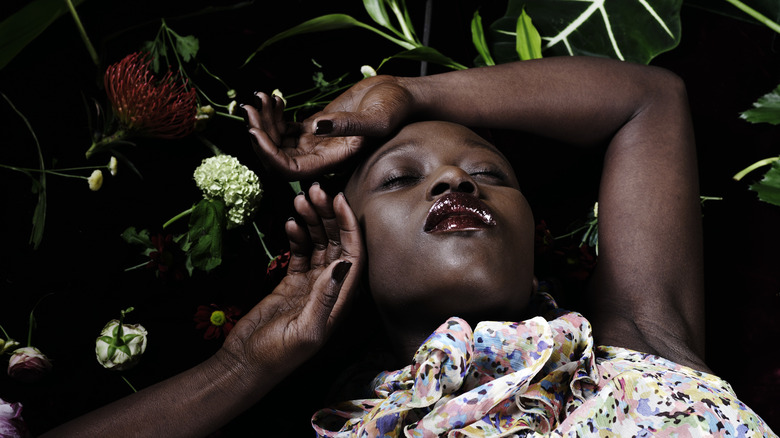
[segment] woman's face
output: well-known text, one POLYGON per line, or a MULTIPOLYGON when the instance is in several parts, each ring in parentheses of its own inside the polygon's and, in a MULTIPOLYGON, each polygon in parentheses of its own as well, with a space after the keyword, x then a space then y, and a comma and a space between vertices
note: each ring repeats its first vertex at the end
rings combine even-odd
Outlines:
POLYGON ((527 305, 533 282, 533 220, 531 210, 519 189, 517 180, 509 163, 494 147, 465 127, 447 122, 422 122, 406 126, 393 138, 372 154, 354 173, 347 186, 346 195, 363 228, 368 256, 368 282, 374 300, 385 317, 399 318, 460 316, 466 318, 516 319, 527 305))

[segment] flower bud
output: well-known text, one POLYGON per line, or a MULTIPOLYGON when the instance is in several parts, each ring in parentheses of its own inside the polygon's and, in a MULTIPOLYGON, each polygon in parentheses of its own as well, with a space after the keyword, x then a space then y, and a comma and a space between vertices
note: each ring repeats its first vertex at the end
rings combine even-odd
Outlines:
POLYGON ((7 352, 13 352, 20 344, 16 341, 12 339, 1 339, 0 337, 0 355, 1 355, 7 352))
POLYGON ((9 403, 1 399, 0 400, 0 437, 15 438, 24 438, 30 436, 28 429, 21 416, 22 407, 21 403, 9 403))
POLYGON ((122 324, 116 319, 111 321, 104 327, 96 341, 96 356, 99 363, 106 369, 125 370, 134 366, 140 359, 146 348, 147 342, 147 332, 145 328, 139 324, 122 324))
POLYGON ((103 174, 101 170, 94 170, 88 179, 89 188, 93 191, 98 191, 102 187, 103 181, 103 174))
POLYGON ((116 176, 118 171, 118 162, 115 156, 111 156, 108 166, 110 173, 112 176, 116 176))
POLYGON ((228 113, 231 115, 235 115, 236 111, 237 103, 237 101, 233 100, 228 105, 228 113))
POLYGON ((375 69, 368 65, 363 65, 360 70, 363 75, 364 78, 367 78, 372 77, 377 75, 375 69))
POLYGON ((25 382, 34 382, 39 380, 51 371, 52 365, 50 361, 41 351, 34 347, 25 347, 16 349, 9 359, 8 375, 13 378, 25 382))
POLYGON ((272 92, 272 97, 278 97, 282 100, 286 107, 287 103, 287 100, 280 89, 274 89, 272 92))

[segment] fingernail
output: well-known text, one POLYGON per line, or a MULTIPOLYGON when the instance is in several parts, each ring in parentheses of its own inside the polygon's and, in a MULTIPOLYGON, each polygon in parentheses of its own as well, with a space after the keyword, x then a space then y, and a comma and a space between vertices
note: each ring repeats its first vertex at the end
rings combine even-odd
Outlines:
POLYGON ((339 284, 343 282, 351 267, 353 263, 346 261, 341 261, 336 265, 332 271, 332 279, 339 284))
POLYGON ((315 135, 328 134, 332 132, 333 128, 333 122, 330 120, 319 120, 316 124, 315 131, 315 135))
POLYGON ((253 147, 259 147, 257 140, 254 135, 251 132, 249 133, 250 141, 253 147))
POLYGON ((311 184, 312 188, 314 186, 318 186, 320 185, 318 181, 317 183, 316 181, 311 184))
POLYGON ((287 220, 287 222, 294 221, 295 221, 295 218, 293 217, 289 217, 287 220))
POLYGON ((262 110, 263 104, 262 100, 261 99, 258 95, 259 92, 255 92, 253 95, 253 100, 255 104, 255 106, 258 111, 262 110))
POLYGON ((305 195, 304 190, 303 192, 302 190, 298 192, 297 195, 297 196, 304 195, 305 195))

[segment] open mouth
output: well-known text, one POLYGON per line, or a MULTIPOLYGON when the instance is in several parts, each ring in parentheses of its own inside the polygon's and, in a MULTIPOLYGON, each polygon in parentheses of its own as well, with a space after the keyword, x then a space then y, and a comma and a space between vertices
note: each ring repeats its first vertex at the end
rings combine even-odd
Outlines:
POLYGON ((492 213, 484 202, 473 196, 458 192, 451 192, 439 198, 430 209, 424 227, 424 232, 431 233, 453 231, 472 231, 495 226, 496 223, 492 213))

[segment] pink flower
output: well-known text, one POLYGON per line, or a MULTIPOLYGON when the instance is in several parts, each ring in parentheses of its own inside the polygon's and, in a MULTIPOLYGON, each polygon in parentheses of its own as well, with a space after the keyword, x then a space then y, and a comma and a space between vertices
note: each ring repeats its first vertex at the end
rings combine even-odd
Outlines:
POLYGON ((150 238, 156 250, 149 253, 150 260, 147 266, 148 269, 155 270, 158 277, 164 280, 173 279, 179 281, 185 277, 186 269, 186 255, 182 249, 173 241, 173 235, 169 234, 166 235, 158 234, 150 238))
POLYGON ((184 137, 194 131, 197 109, 196 91, 192 88, 188 90, 171 71, 157 82, 149 68, 150 61, 146 54, 135 53, 127 56, 119 62, 108 67, 104 77, 105 89, 114 111, 122 126, 130 134, 141 136, 169 139, 184 137))
POLYGON ((199 306, 194 317, 196 324, 196 329, 200 330, 205 328, 204 339, 210 340, 218 338, 222 336, 227 336, 240 316, 241 310, 234 306, 219 306, 212 304, 208 306, 203 305, 199 306))
POLYGON ((0 437, 15 438, 24 438, 29 436, 29 432, 21 416, 22 407, 21 403, 9 403, 1 399, 0 400, 0 437))
POLYGON ((9 360, 8 375, 13 378, 25 382, 34 382, 39 380, 49 373, 52 368, 51 362, 41 351, 34 347, 23 347, 15 350, 9 360))

